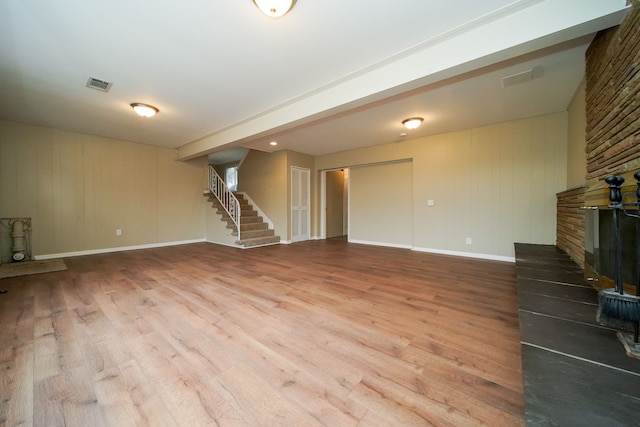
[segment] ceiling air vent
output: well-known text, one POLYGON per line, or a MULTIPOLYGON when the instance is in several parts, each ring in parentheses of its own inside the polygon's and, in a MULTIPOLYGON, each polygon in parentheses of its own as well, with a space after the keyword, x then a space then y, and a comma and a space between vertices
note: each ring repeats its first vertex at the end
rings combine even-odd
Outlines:
POLYGON ((91 77, 89 77, 86 86, 89 88, 95 89, 104 92, 108 92, 112 85, 112 83, 91 77))
POLYGON ((515 74, 502 78, 502 82, 503 88, 527 82, 533 79, 539 78, 544 76, 544 71, 542 67, 537 66, 532 69, 515 74))

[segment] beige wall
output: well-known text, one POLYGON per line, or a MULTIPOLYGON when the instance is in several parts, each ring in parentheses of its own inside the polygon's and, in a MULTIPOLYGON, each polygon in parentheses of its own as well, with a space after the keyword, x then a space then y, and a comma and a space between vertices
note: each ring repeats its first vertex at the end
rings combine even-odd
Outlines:
POLYGON ((287 151, 281 151, 272 153, 250 150, 239 169, 238 174, 238 191, 245 192, 258 206, 273 223, 275 234, 285 240, 289 234, 289 219, 287 210, 289 182, 287 167, 287 151))
MULTIPOLYGON (((283 240, 290 240, 290 168, 296 166, 311 169, 312 236, 319 236, 319 170, 368 165, 373 169, 362 168, 355 176, 358 193, 349 195, 356 204, 356 217, 351 217, 353 236, 359 240, 411 246, 416 249, 507 257, 513 256, 513 242, 555 243, 555 193, 565 189, 568 181, 579 179, 579 171, 568 180, 567 165, 578 164, 579 143, 568 146, 569 134, 580 134, 581 87, 567 112, 316 157, 285 151, 274 153, 250 152, 240 169, 239 184, 269 217, 283 240), (382 163, 411 159, 411 172, 403 191, 410 188, 411 198, 403 202, 403 212, 412 212, 409 220, 399 222, 411 230, 408 238, 405 229, 386 227, 393 232, 392 236, 378 236, 381 219, 360 218, 359 208, 379 204, 374 177, 362 180, 363 174, 386 168, 382 163), (473 245, 465 245, 465 237, 473 238, 473 245), (435 206, 427 207, 428 199, 435 200, 435 206)), ((206 184, 206 158, 185 162, 177 162, 174 150, 52 129, 0 121, 0 217, 31 217, 33 222, 33 253, 43 255, 200 239, 212 233, 212 209, 201 194, 206 184), (123 229, 123 236, 115 236, 115 228, 123 229)), ((374 174, 386 178, 406 175, 407 170, 374 174)))
MULTIPOLYGON (((412 244, 414 249, 467 254, 500 258, 513 258, 513 242, 555 244, 555 193, 564 190, 566 185, 568 123, 567 112, 538 117, 416 139, 316 157, 316 170, 408 159, 413 159, 412 178, 412 244), (434 200, 435 206, 426 206, 429 199, 434 200), (466 237, 471 237, 472 245, 466 245, 466 237)), ((375 228, 358 232, 361 239, 375 241, 375 228)), ((375 188, 370 188, 370 197, 376 197, 375 188)), ((350 198, 358 197, 351 189, 350 198)))
POLYGON ((236 247, 235 241, 237 240, 237 236, 232 235, 233 230, 228 228, 227 227, 227 222, 222 220, 222 216, 217 213, 217 208, 212 207, 211 203, 207 203, 207 208, 205 212, 206 232, 206 240, 213 243, 236 247))
POLYGON ((413 240, 412 228, 413 224, 413 181, 412 162, 406 161, 387 164, 381 164, 350 168, 349 184, 350 188, 349 219, 349 240, 355 242, 382 244, 390 246, 411 248, 413 240))
POLYGON ((189 162, 178 162, 175 150, 53 129, 0 121, 0 217, 32 217, 32 243, 34 256, 203 239, 205 231, 205 205, 201 191, 206 187, 206 158, 189 162), (116 227, 123 230, 123 236, 115 236, 116 227))
POLYGON ((568 109, 568 140, 567 163, 567 188, 572 188, 586 184, 586 110, 585 85, 584 78, 574 95, 568 109))

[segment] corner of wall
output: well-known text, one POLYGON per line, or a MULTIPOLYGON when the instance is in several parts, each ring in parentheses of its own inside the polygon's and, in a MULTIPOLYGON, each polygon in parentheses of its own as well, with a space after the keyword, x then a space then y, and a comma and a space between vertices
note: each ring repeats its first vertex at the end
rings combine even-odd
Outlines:
POLYGON ((586 166, 587 162, 586 151, 586 98, 585 79, 583 78, 570 103, 568 109, 568 134, 567 157, 567 188, 571 188, 583 185, 586 181, 586 166))

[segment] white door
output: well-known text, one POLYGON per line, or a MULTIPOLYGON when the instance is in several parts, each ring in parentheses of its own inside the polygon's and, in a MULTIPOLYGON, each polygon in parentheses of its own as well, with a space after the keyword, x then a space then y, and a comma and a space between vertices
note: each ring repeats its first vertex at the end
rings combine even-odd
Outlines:
POLYGON ((310 170, 293 166, 291 169, 291 236, 292 242, 296 242, 300 241, 309 240, 310 236, 310 170))

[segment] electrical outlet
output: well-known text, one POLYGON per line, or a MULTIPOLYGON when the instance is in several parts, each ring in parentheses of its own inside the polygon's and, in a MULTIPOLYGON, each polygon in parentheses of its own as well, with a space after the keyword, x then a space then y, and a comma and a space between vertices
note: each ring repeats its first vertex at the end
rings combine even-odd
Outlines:
POLYGON ((116 229, 116 234, 117 236, 121 236, 123 233, 122 234, 122 229, 116 229))
POLYGON ((466 244, 468 245, 472 245, 472 239, 471 237, 467 237, 466 240, 466 244))

